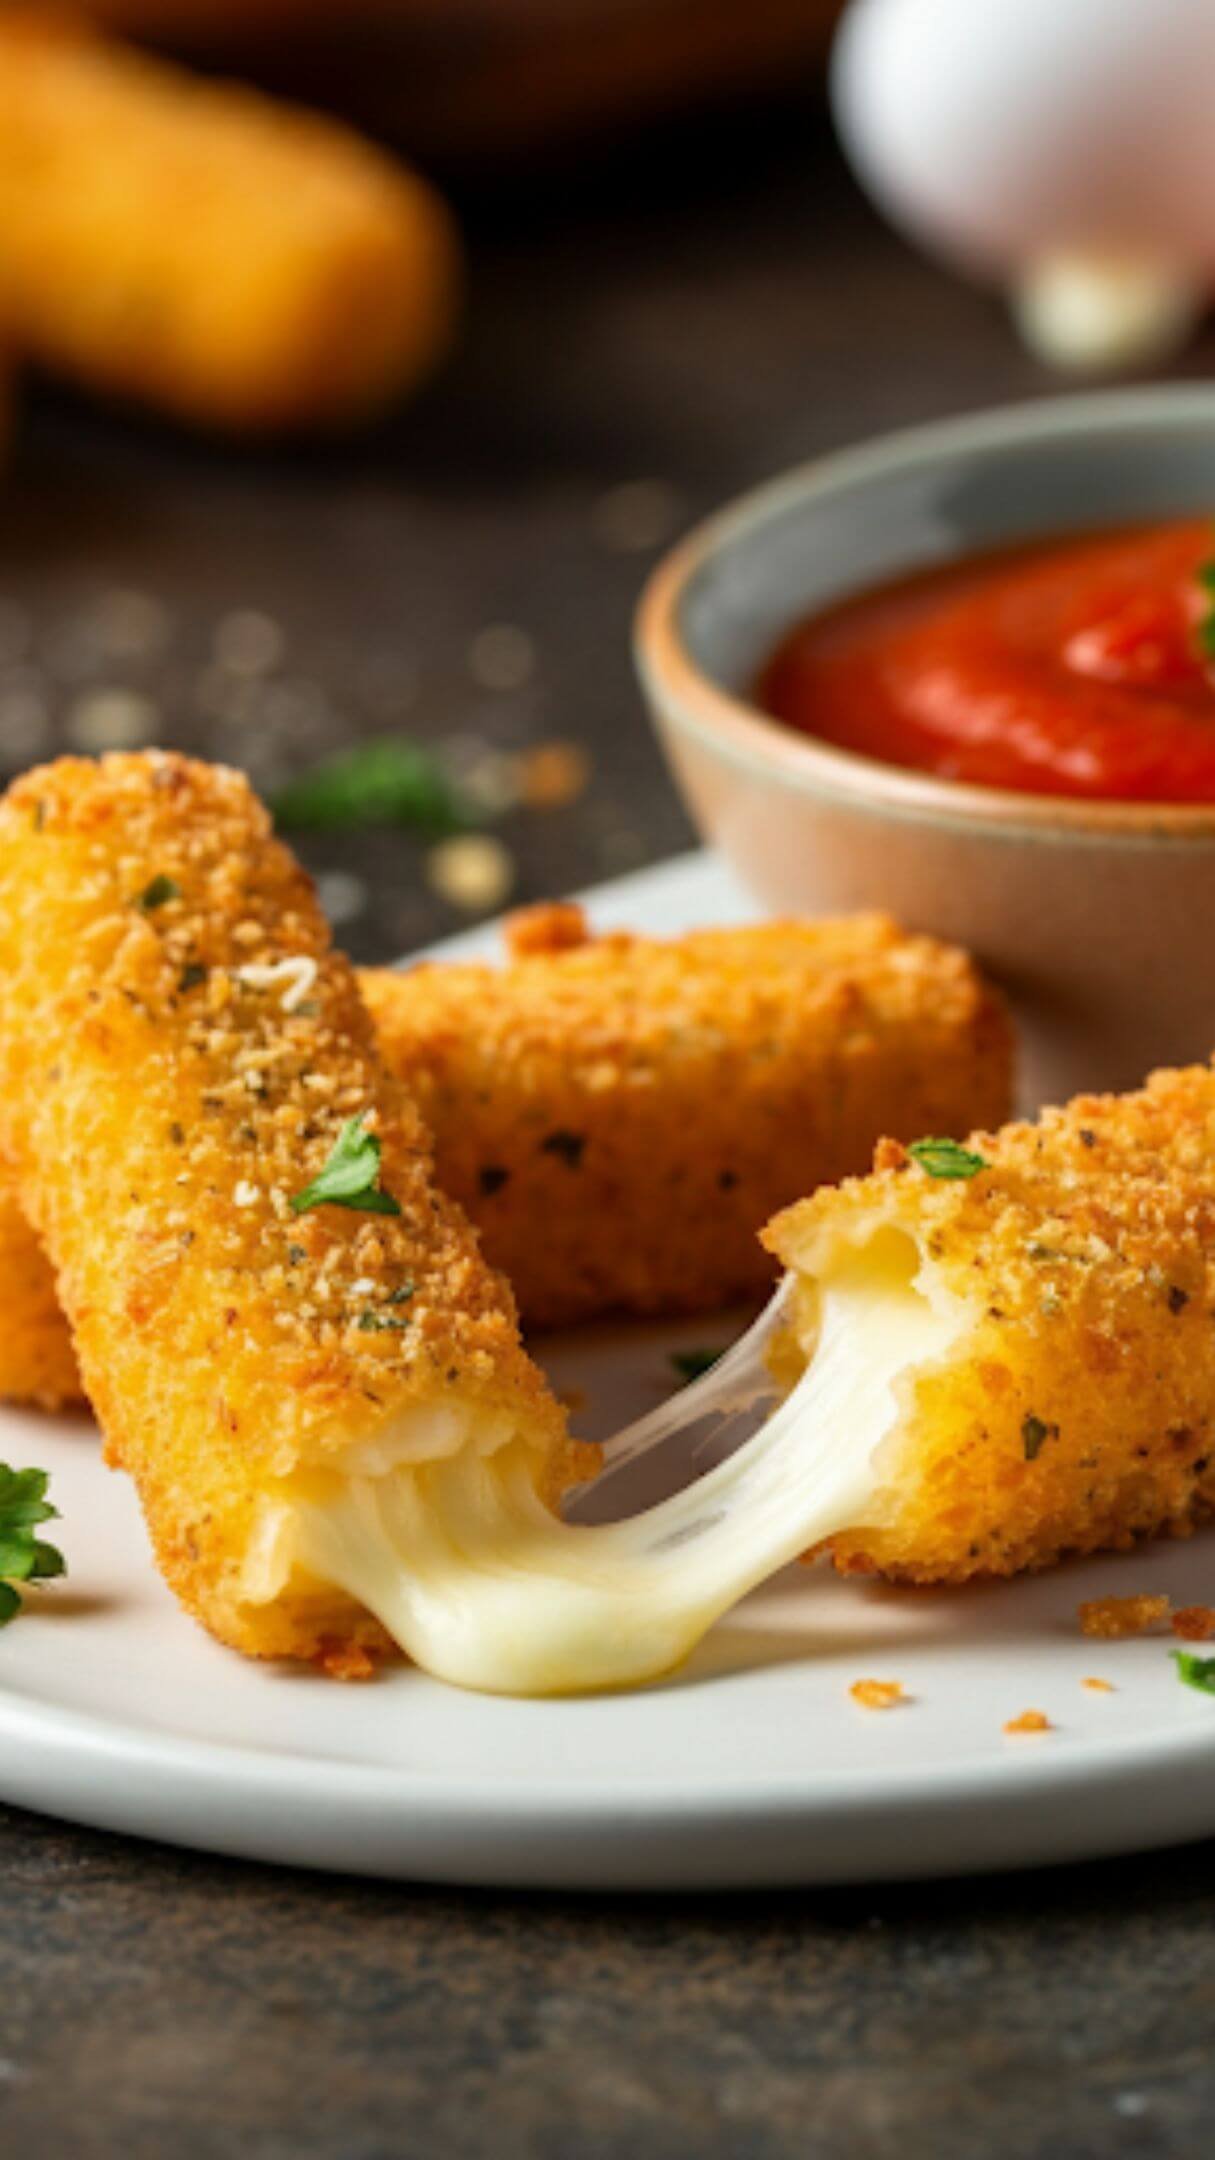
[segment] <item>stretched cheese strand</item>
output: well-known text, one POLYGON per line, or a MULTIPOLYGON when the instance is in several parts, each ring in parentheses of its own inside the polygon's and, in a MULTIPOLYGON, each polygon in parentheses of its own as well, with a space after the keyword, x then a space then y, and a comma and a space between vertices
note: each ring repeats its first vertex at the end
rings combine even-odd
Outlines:
MULTIPOLYGON (((814 1324, 815 1352, 800 1381, 749 1443, 683 1491, 632 1519, 596 1527, 560 1523, 537 1495, 527 1453, 508 1447, 489 1458, 468 1453, 378 1477, 333 1475, 293 1481, 277 1546, 278 1567, 292 1561, 359 1598, 420 1664, 458 1684, 498 1692, 547 1694, 624 1685, 660 1675, 683 1662, 714 1621, 757 1583, 862 1515, 875 1483, 874 1454, 899 1413, 895 1381, 945 1348, 959 1323, 950 1303, 934 1309, 918 1283, 919 1255, 911 1238, 880 1231, 862 1246, 842 1246, 836 1267, 822 1285, 814 1324)), ((712 1373, 681 1399, 683 1428, 721 1397, 722 1381, 712 1373)))

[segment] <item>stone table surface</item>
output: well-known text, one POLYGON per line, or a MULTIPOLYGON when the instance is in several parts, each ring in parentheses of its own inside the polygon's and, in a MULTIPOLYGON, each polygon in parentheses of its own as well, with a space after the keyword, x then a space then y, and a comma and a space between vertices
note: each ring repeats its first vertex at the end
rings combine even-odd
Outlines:
MULTIPOLYGON (((495 830, 519 899, 568 889, 670 854, 692 837, 646 732, 627 657, 629 616, 641 578, 666 534, 756 477, 878 428, 1054 387, 1014 345, 997 305, 921 264, 861 205, 811 116, 793 107, 622 147, 594 168, 468 193, 472 299, 462 347, 444 376, 408 413, 358 445, 298 452, 224 451, 35 390, 23 415, 0 528, 0 764, 9 772, 57 747, 157 739, 245 763, 265 789, 358 736, 402 728, 492 774, 538 743, 581 744, 592 760, 588 787, 565 808, 507 808, 495 830)), ((523 2160, 783 2160, 792 2155, 1076 2160, 1209 2154, 1215 2110, 1215 1846, 1057 1873, 953 1884, 676 1901, 466 1895, 281 1873, 124 1842, 0 1810, 0 2131, 7 2152, 280 2160, 523 2160)), ((360 958, 384 957, 464 925, 417 837, 382 832, 301 840, 346 941, 360 958)), ((1210 339, 1183 371, 1210 366, 1210 339)))

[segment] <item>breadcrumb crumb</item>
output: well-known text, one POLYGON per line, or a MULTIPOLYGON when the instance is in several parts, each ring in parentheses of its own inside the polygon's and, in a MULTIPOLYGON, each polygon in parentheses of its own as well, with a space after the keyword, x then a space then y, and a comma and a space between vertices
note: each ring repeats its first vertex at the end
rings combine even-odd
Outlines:
POLYGON ((1004 1723, 1003 1730, 1005 1734, 1014 1735, 1046 1732, 1053 1729, 1051 1721, 1042 1711, 1030 1708, 1004 1723))
POLYGON ((902 1705, 908 1700, 901 1682, 894 1680, 859 1679, 850 1686, 849 1693, 853 1700, 868 1710, 886 1710, 902 1705))
POLYGON ((1171 1602, 1167 1594, 1143 1594, 1134 1596, 1106 1598, 1084 1602, 1077 1608, 1082 1633, 1090 1638, 1117 1639, 1149 1633, 1165 1624, 1170 1618, 1171 1602))
POLYGON ((1082 1679, 1081 1684, 1087 1690, 1098 1692, 1115 1692, 1114 1684, 1103 1678, 1094 1676, 1087 1676, 1082 1679))

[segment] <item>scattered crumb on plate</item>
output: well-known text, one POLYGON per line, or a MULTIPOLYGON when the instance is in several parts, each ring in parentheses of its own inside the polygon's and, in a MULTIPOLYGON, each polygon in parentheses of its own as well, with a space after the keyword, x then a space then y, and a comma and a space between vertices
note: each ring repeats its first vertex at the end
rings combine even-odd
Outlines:
POLYGON ((902 1683, 895 1680, 859 1679, 851 1685, 849 1692, 853 1700, 863 1707, 874 1710, 887 1710, 898 1706, 907 1701, 902 1683))
POLYGON ((1115 1692, 1114 1684, 1103 1678, 1094 1676, 1087 1676, 1082 1679, 1081 1684, 1087 1690, 1099 1692, 1115 1692))
POLYGON ((1082 1603, 1077 1610, 1081 1629, 1085 1636, 1107 1639, 1117 1639, 1151 1632, 1169 1621, 1171 1602, 1167 1594, 1143 1594, 1135 1596, 1103 1598, 1082 1603))
POLYGON ((1005 1734, 1014 1735, 1046 1732, 1052 1730, 1051 1721, 1041 1710, 1031 1708, 1023 1711, 1016 1717, 1007 1721, 1002 1728, 1005 1734))

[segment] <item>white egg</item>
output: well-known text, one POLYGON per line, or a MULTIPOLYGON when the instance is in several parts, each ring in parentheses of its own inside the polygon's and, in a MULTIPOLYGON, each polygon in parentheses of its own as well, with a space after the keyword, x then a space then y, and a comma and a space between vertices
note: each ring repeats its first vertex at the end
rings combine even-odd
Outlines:
MULTIPOLYGON (((1171 311, 1174 333, 1186 314, 1186 294, 1215 283, 1215 0, 852 0, 837 37, 831 90, 841 137, 862 178, 891 217, 917 239, 963 265, 1018 286, 1048 261, 1055 267, 1045 282, 1048 345, 1054 316, 1086 344, 1101 316, 1099 276, 1077 296, 1068 285, 1068 264, 1113 265, 1124 341, 1135 323, 1151 332, 1153 280, 1161 281, 1160 325, 1171 311)), ((1037 291, 1023 310, 1030 332, 1042 301, 1037 291)))

